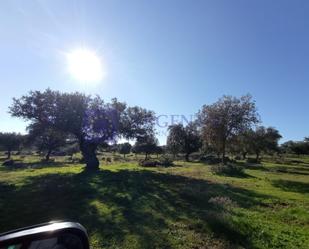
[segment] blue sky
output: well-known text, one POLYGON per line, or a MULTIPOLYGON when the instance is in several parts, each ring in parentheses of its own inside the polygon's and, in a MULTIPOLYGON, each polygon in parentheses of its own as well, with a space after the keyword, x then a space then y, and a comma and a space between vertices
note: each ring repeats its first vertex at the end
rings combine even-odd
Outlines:
MULTIPOLYGON (((7 111, 13 97, 18 97, 30 90, 43 90, 49 87, 56 90, 67 91, 81 91, 101 95, 105 100, 115 97, 132 105, 139 105, 153 110, 159 115, 171 115, 184 115, 188 117, 198 111, 202 105, 214 102, 224 94, 239 96, 250 92, 256 101, 264 125, 276 127, 284 137, 283 141, 291 139, 300 140, 309 135, 308 95, 309 89, 309 1, 305 0, 252 0, 174 1, 170 0, 154 1, 82 1, 42 0, 30 1, 2 0, 0 4, 0 81, 1 87, 0 110, 0 131, 25 131, 25 122, 11 118, 7 111), (100 84, 87 86, 79 83, 68 74, 65 53, 81 47, 85 47, 95 51, 106 65, 107 76, 100 84)), ((160 143, 166 140, 161 132, 160 143)))

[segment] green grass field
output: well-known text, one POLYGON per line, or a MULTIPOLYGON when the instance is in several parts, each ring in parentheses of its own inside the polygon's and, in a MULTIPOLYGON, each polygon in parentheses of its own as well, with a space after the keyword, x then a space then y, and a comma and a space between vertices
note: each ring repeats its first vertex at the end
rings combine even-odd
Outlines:
POLYGON ((243 177, 218 176, 211 173, 210 166, 198 163, 190 163, 178 162, 176 167, 162 168, 141 168, 134 162, 115 163, 108 165, 102 164, 99 172, 91 173, 84 172, 82 165, 58 162, 47 165, 35 164, 33 158, 24 161, 24 168, 10 169, 0 166, 0 232, 20 227, 48 221, 61 219, 77 221, 84 225, 89 233, 92 248, 253 248, 309 248, 309 160, 303 163, 287 165, 281 164, 265 163, 261 166, 247 166, 243 177))

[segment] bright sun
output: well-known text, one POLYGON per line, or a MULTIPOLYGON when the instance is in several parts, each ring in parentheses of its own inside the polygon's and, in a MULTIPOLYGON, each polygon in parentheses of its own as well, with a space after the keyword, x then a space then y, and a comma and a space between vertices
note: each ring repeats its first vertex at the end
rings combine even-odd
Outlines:
POLYGON ((104 68, 100 59, 95 52, 87 49, 77 49, 67 54, 68 69, 71 75, 77 80, 84 83, 93 83, 101 81, 106 75, 105 67, 104 68))

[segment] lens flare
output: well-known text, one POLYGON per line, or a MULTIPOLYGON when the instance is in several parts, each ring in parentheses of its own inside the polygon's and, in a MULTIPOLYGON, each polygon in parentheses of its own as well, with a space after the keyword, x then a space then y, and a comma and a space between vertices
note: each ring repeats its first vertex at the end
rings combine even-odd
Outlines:
POLYGON ((84 83, 93 83, 100 82, 106 75, 106 71, 104 67, 102 62, 99 57, 96 53, 90 50, 86 49, 77 49, 67 54, 68 70, 72 77, 77 80, 84 83))

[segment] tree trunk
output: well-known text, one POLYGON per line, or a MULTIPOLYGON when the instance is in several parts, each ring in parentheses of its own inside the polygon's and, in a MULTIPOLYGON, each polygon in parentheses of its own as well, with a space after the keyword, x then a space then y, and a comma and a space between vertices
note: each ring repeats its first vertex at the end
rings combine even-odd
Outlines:
POLYGON ((145 160, 149 159, 148 158, 148 153, 145 153, 145 160))
POLYGON ((189 155, 191 154, 187 153, 185 155, 185 159, 188 163, 189 159, 189 155))
POLYGON ((222 156, 221 161, 222 159, 222 164, 225 164, 225 143, 222 147, 222 156))
POLYGON ((222 164, 225 164, 225 151, 223 151, 222 154, 222 159, 221 157, 222 164))
POLYGON ((247 155, 247 152, 243 152, 243 154, 242 152, 243 160, 245 160, 247 155))
POLYGON ((7 153, 7 159, 10 159, 11 157, 11 150, 8 150, 7 153))
POLYGON ((80 143, 80 148, 84 159, 86 163, 86 170, 98 170, 99 168, 99 162, 96 156, 96 154, 97 144, 87 142, 83 140, 80 143))
POLYGON ((225 141, 223 141, 222 148, 222 164, 225 164, 225 154, 226 150, 225 152, 226 147, 225 149, 226 145, 225 147, 225 141))
POLYGON ((45 160, 48 162, 50 158, 51 150, 48 150, 48 151, 45 157, 45 160))
POLYGON ((260 161, 259 160, 260 153, 258 152, 256 152, 256 162, 260 161))

